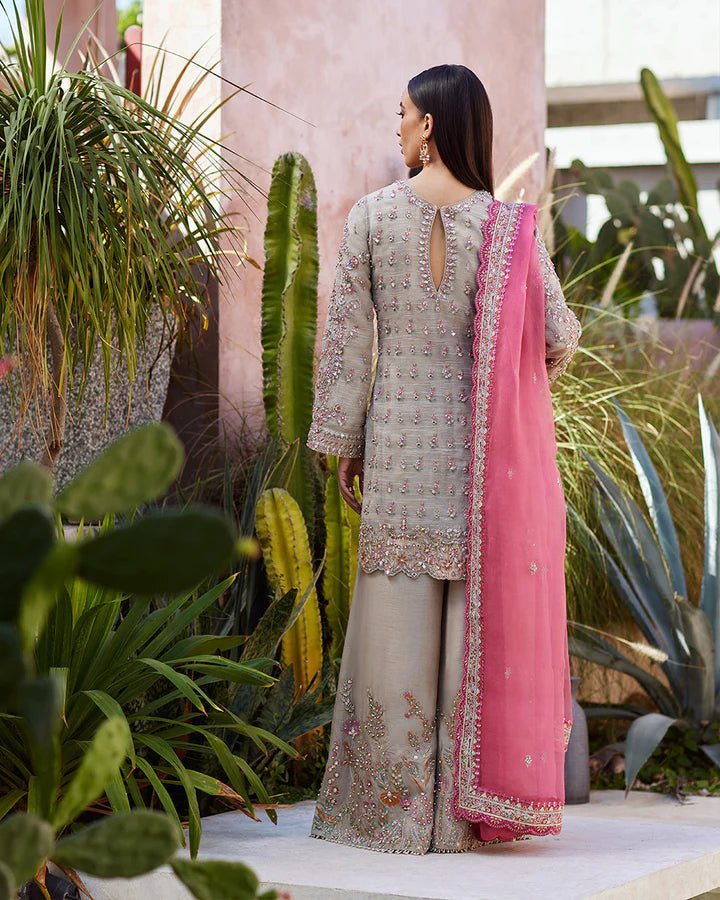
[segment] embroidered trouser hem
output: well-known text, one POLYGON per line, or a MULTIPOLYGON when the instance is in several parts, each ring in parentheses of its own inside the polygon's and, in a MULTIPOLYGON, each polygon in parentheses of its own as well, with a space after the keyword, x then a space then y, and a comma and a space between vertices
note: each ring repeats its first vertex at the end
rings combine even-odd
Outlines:
POLYGON ((425 574, 413 579, 401 572, 388 577, 382 570, 369 573, 358 567, 348 624, 331 729, 329 754, 310 835, 340 844, 393 853, 463 852, 500 841, 480 841, 469 822, 456 818, 452 812, 454 724, 462 672, 464 641, 465 580, 441 580, 425 574))

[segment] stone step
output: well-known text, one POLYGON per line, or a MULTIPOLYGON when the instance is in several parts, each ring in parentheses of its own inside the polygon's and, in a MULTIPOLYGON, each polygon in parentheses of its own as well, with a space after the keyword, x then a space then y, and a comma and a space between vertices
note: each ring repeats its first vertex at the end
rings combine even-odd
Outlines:
MULTIPOLYGON (((283 890, 294 900, 513 900, 688 900, 720 887, 720 798, 692 797, 683 803, 669 796, 633 790, 624 800, 624 791, 592 791, 590 803, 566 806, 561 834, 493 846, 462 854, 399 855, 358 849, 308 837, 314 804, 311 800, 278 811, 277 827, 264 818, 260 824, 235 811, 204 818, 200 858, 240 859, 254 869, 265 886, 283 890)), ((85 879, 96 900, 184 900, 191 896, 177 881, 167 866, 149 875, 131 880, 85 879)))

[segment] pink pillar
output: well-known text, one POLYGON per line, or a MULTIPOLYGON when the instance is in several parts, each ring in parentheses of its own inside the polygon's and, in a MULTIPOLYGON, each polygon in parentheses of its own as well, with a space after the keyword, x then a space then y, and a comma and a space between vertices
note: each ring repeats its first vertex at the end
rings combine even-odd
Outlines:
POLYGON ((124 38, 126 47, 125 60, 125 88, 140 95, 141 85, 142 29, 139 25, 133 25, 125 30, 124 38))
MULTIPOLYGON (((95 0, 63 0, 45 0, 45 10, 47 21, 48 43, 51 47, 53 43, 56 25, 61 11, 63 16, 63 25, 58 55, 60 61, 64 62, 70 47, 88 18, 98 4, 95 0)), ((100 45, 95 44, 94 51, 99 61, 117 51, 118 44, 117 33, 117 20, 115 0, 103 0, 102 5, 89 23, 89 30, 84 35, 72 57, 69 68, 78 70, 81 66, 80 51, 85 52, 92 31, 100 45)))
MULTIPOLYGON (((496 187, 520 162, 535 152, 539 156, 518 187, 520 198, 533 203, 542 182, 546 112, 544 73, 544 3, 540 0, 496 0, 470 5, 460 0, 441 3, 419 0, 410 7, 373 0, 363 5, 329 4, 314 0, 266 0, 261 4, 240 4, 231 0, 201 0, 190 8, 184 0, 156 0, 147 5, 143 25, 144 40, 156 44, 167 31, 166 47, 188 55, 209 37, 222 62, 221 75, 253 92, 240 93, 225 105, 217 131, 238 155, 243 172, 260 190, 250 189, 232 204, 247 228, 248 253, 262 266, 266 200, 274 160, 289 149, 299 151, 308 158, 317 184, 320 263, 318 343, 322 329, 345 215, 358 197, 407 174, 397 143, 397 103, 410 77, 424 69, 444 62, 465 64, 476 72, 488 90, 494 113, 496 187)), ((220 366, 221 418, 231 428, 241 414, 257 427, 263 421, 260 328, 261 269, 240 267, 220 292, 220 366)), ((235 89, 217 82, 225 97, 235 89)))

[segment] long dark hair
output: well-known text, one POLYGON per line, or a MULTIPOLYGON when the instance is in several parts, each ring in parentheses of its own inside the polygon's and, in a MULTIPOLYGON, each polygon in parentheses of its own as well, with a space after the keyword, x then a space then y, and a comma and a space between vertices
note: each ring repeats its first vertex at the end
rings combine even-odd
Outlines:
POLYGON ((429 112, 433 117, 433 134, 439 155, 452 174, 467 186, 493 193, 494 183, 492 162, 493 128, 492 110, 485 87, 475 73, 463 65, 439 65, 424 70, 410 79, 407 86, 408 94, 422 116, 429 112))

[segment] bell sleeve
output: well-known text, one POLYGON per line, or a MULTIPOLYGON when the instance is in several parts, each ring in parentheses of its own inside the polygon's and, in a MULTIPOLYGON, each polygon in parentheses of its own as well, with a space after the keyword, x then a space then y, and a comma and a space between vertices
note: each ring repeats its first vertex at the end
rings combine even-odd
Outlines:
POLYGON ((558 379, 566 369, 578 348, 582 327, 574 312, 568 306, 560 282, 547 247, 536 224, 534 232, 539 255, 544 285, 545 303, 545 318, 546 368, 550 384, 558 379))
POLYGON ((347 457, 362 457, 364 452, 366 414, 370 391, 374 341, 376 330, 376 317, 372 294, 372 263, 369 245, 368 203, 362 198, 354 204, 347 215, 339 251, 334 282, 329 303, 315 381, 312 419, 306 443, 309 448, 329 454, 347 457))

